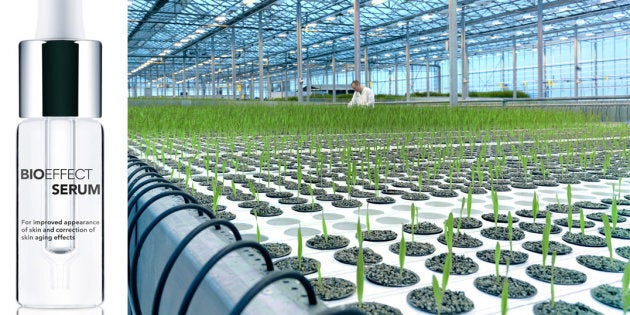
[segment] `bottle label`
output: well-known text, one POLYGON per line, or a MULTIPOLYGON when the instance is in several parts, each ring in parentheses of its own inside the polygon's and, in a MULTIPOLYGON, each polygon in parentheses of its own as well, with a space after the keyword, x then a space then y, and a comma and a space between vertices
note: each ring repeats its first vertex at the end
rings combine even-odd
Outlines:
POLYGON ((100 184, 82 183, 71 183, 73 184, 55 182, 57 181, 72 180, 76 182, 86 181, 90 181, 91 175, 94 171, 91 169, 55 169, 20 169, 20 180, 45 180, 50 182, 50 190, 52 195, 101 195, 101 188, 100 184))

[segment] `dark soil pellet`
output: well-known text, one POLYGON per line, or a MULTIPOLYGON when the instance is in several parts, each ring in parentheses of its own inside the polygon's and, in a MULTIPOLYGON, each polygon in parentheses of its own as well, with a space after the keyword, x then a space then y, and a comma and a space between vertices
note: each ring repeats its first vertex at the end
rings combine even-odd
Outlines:
POLYGON ((567 232, 562 236, 562 240, 571 244, 588 247, 607 247, 606 242, 604 238, 598 236, 578 233, 573 233, 567 232))
MULTIPOLYGON (((496 275, 488 275, 490 276, 479 277, 474 280, 474 286, 482 292, 495 296, 499 296, 502 294, 503 284, 505 277, 500 275, 498 279, 496 275)), ((531 297, 537 294, 537 289, 532 285, 524 281, 508 277, 507 276, 508 290, 508 298, 513 298, 518 299, 531 297)))
MULTIPOLYGON (((572 252, 572 248, 568 246, 558 242, 554 241, 549 241, 548 251, 549 255, 555 251, 557 255, 564 255, 568 254, 572 252)), ((522 247, 527 250, 535 253, 542 254, 542 241, 527 241, 522 244, 522 247)))
POLYGON ((372 198, 376 196, 376 194, 371 192, 362 191, 358 190, 353 190, 350 195, 355 198, 372 198))
POLYGON ((596 300, 600 302, 609 306, 623 310, 623 292, 621 288, 612 286, 607 284, 603 284, 591 289, 591 296, 596 300))
POLYGON ((293 205, 298 204, 304 204, 308 202, 309 201, 305 198, 297 197, 290 197, 288 198, 283 198, 278 200, 279 203, 284 204, 289 204, 293 205))
MULTIPOLYGON (((567 218, 563 218, 561 219, 557 219, 552 221, 556 224, 564 227, 568 227, 568 222, 567 218)), ((580 220, 575 218, 572 222, 572 228, 580 228, 580 220)), ((589 221, 585 220, 584 223, 585 228, 590 228, 596 225, 593 221, 589 221)))
POLYGON ((282 210, 276 207, 272 206, 267 206, 263 207, 257 207, 250 210, 250 214, 259 216, 260 217, 267 217, 278 216, 283 214, 282 210))
POLYGON ((272 258, 278 258, 283 257, 289 255, 291 251, 291 247, 287 244, 283 243, 263 243, 262 246, 266 248, 272 258))
POLYGON ((340 200, 331 202, 333 206, 340 208, 357 208, 362 206, 364 204, 360 201, 355 199, 344 199, 340 200))
POLYGON ((323 235, 316 235, 306 241, 306 245, 309 247, 321 250, 338 249, 348 246, 350 240, 345 237, 338 235, 328 235, 328 243, 323 235))
MULTIPOLYGON (((534 216, 533 210, 522 209, 522 210, 515 211, 517 215, 522 217, 533 218, 534 216)), ((546 213, 548 212, 544 210, 540 210, 537 214, 536 218, 546 218, 546 213)))
POLYGON ((402 315, 402 312, 398 309, 391 306, 379 303, 373 302, 363 302, 361 308, 358 307, 358 303, 354 303, 345 305, 340 307, 335 307, 334 310, 341 310, 350 308, 353 309, 358 309, 366 315, 402 315))
POLYGON ((461 220, 461 224, 460 228, 463 229, 473 229, 481 227, 483 224, 481 221, 475 218, 471 217, 462 217, 461 219, 458 217, 454 219, 454 225, 453 225, 456 229, 459 224, 460 219, 461 220))
POLYGON ((336 194, 326 194, 324 195, 320 195, 314 198, 317 200, 320 201, 338 201, 343 199, 344 198, 342 195, 336 194))
MULTIPOLYGON (((526 262, 528 258, 528 254, 523 252, 506 250, 500 250, 499 264, 505 265, 509 258, 510 265, 516 265, 521 264, 526 262)), ((476 252, 476 256, 480 259, 487 262, 495 264, 495 249, 486 249, 488 250, 483 250, 476 252)))
POLYGON ((395 203, 395 199, 391 197, 387 196, 379 196, 381 197, 376 197, 368 198, 367 201, 368 203, 377 204, 390 204, 395 203))
MULTIPOLYGON (((358 253, 358 247, 354 247, 348 248, 337 251, 334 254, 334 258, 338 261, 343 263, 352 265, 356 265, 357 261, 358 253)), ((374 264, 378 263, 382 261, 382 256, 376 253, 369 248, 363 247, 364 264, 374 264)))
POLYGON ((221 219, 230 221, 235 219, 236 217, 237 216, 233 213, 228 211, 220 211, 222 212, 217 212, 216 217, 216 219, 221 219))
POLYGON ((306 257, 302 257, 301 269, 298 263, 298 257, 290 257, 274 262, 276 269, 281 271, 284 270, 293 270, 298 271, 305 275, 311 274, 317 272, 317 269, 320 264, 320 262, 315 259, 306 257))
MULTIPOLYGON (((441 314, 456 314, 469 312, 473 310, 474 306, 473 301, 466 297, 464 292, 460 291, 454 291, 446 290, 442 298, 441 314)), ((437 314, 437 306, 432 287, 424 287, 419 289, 416 289, 408 293, 407 298, 408 303, 417 308, 423 311, 435 314, 437 314)))
MULTIPOLYGON (((545 226, 545 224, 541 223, 520 222, 519 224, 519 228, 530 233, 543 234, 545 226)), ((552 225, 551 227, 550 234, 557 234, 561 232, 563 230, 557 225, 552 225)))
POLYGON ((380 242, 389 241, 393 240, 397 238, 397 233, 393 231, 389 230, 371 230, 369 231, 363 231, 362 236, 364 241, 380 242))
POLYGON ((235 196, 232 192, 231 194, 227 195, 227 199, 231 201, 248 201, 253 200, 256 198, 254 196, 250 194, 238 193, 235 196))
MULTIPOLYGON (((414 229, 413 233, 417 235, 429 235, 441 233, 443 229, 433 223, 424 221, 426 222, 421 222, 414 224, 414 229)), ((403 227, 403 231, 407 233, 412 233, 411 224, 404 224, 403 227)))
POLYGON ((553 307, 552 307, 550 302, 545 302, 539 303, 534 305, 533 309, 534 315, 542 315, 565 314, 593 315, 603 315, 603 314, 579 302, 575 304, 568 303, 561 301, 556 301, 553 307))
MULTIPOLYGON (((480 217, 485 220, 494 223, 494 213, 485 213, 480 217)), ((508 223, 506 214, 498 214, 497 219, 497 223, 508 223)), ((518 217, 512 216, 512 222, 515 223, 519 222, 520 220, 518 217)))
POLYGON ((588 268, 600 271, 618 273, 624 273, 625 262, 619 260, 613 259, 611 263, 610 257, 603 256, 585 255, 581 255, 576 258, 578 263, 588 268))
MULTIPOLYGON (((481 235, 487 238, 495 240, 509 240, 508 227, 499 226, 495 227, 486 228, 481 230, 481 235)), ((525 233, 521 230, 517 228, 512 228, 512 240, 517 241, 521 240, 525 238, 525 233)))
MULTIPOLYGON (((587 218, 595 221, 602 222, 603 222, 602 216, 605 214, 608 216, 609 222, 612 226, 612 217, 610 213, 597 212, 595 213, 590 213, 586 215, 587 218)), ((617 219, 617 223, 622 223, 626 222, 626 218, 622 216, 618 216, 617 219)))
POLYGON ((402 287, 414 285, 419 282, 420 278, 417 274, 407 269, 403 269, 401 275, 400 267, 384 264, 379 264, 367 267, 366 266, 365 275, 368 280, 376 284, 391 287, 402 287))
POLYGON ((272 198, 278 199, 283 198, 289 198, 293 196, 293 193, 285 191, 276 191, 274 192, 270 192, 265 194, 267 197, 272 198))
POLYGON ((581 201, 574 203, 574 205, 581 208, 588 209, 603 210, 608 209, 609 206, 605 204, 599 203, 595 203, 588 201, 581 201))
POLYGON ((615 252, 620 256, 627 259, 630 259, 630 246, 622 246, 624 247, 619 247, 615 249, 615 252))
MULTIPOLYGON (((406 250, 406 256, 424 256, 429 255, 435 252, 435 248, 432 244, 428 243, 424 243, 415 241, 411 242, 407 241, 405 242, 406 250)), ((396 254, 399 254, 399 250, 400 242, 397 242, 390 245, 389 248, 390 251, 396 254)))
POLYGON ((321 211, 324 209, 323 208, 320 204, 316 203, 307 203, 309 204, 304 204, 292 205, 291 209, 297 212, 316 212, 321 211))
POLYGON ((330 301, 342 299, 351 296, 355 292, 356 288, 353 282, 341 278, 331 277, 323 277, 321 287, 318 279, 311 279, 310 282, 319 298, 325 301, 330 301))
POLYGON ((405 200, 418 201, 428 200, 429 198, 430 197, 425 194, 421 193, 403 193, 401 197, 401 198, 405 200))
MULTIPOLYGON (((567 204, 561 204, 559 205, 556 203, 552 204, 550 204, 546 206, 546 210, 551 212, 564 214, 568 213, 569 208, 567 204)), ((574 214, 580 212, 581 208, 574 205, 572 207, 572 211, 574 214)))
MULTIPOLYGON (((630 205, 630 200, 624 199, 616 199, 616 204, 619 206, 626 206, 630 205)), ((601 203, 612 205, 612 198, 605 198, 601 200, 601 203)))
MULTIPOLYGON (((483 242, 465 233, 459 233, 459 234, 455 232, 453 235, 453 242, 452 246, 459 248, 474 248, 482 246, 483 242)), ((447 244, 443 233, 438 238, 439 242, 445 245, 447 244)))
MULTIPOLYGON (((464 256, 460 255, 453 254, 452 259, 451 274, 460 275, 466 275, 474 273, 478 271, 479 267, 472 259, 464 256)), ((432 271, 442 273, 443 271, 445 260, 446 262, 447 253, 443 253, 436 256, 431 257, 425 261, 425 267, 432 271)))
POLYGON ((243 208, 247 208, 264 207, 269 205, 269 202, 265 201, 246 201, 238 204, 238 207, 243 208))
MULTIPOLYGON (((561 285, 577 285, 586 282, 587 278, 586 274, 578 271, 555 266, 554 269, 554 284, 561 285)), ((550 283, 551 277, 551 265, 549 264, 543 267, 542 265, 538 264, 532 264, 526 268, 527 275, 537 280, 545 282, 550 283)))
POLYGON ((453 198, 458 196, 457 192, 456 192, 452 190, 434 190, 436 191, 431 191, 430 194, 432 196, 442 198, 453 198))

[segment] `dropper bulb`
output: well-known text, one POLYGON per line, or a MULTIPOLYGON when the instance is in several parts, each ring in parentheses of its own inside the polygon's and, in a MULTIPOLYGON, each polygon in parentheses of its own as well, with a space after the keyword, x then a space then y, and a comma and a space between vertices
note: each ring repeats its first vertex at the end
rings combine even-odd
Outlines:
POLYGON ((84 39, 83 19, 82 4, 81 0, 38 0, 38 18, 36 34, 36 39, 84 39))

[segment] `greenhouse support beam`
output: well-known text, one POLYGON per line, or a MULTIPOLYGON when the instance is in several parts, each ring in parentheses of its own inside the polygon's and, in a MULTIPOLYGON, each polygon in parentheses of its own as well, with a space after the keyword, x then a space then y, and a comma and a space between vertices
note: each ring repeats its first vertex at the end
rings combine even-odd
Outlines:
POLYGON ((197 46, 195 46, 195 83, 194 87, 195 91, 195 97, 198 97, 199 95, 199 68, 198 63, 199 65, 198 57, 199 51, 197 46))
POLYGON ((514 36, 512 42, 512 81, 513 99, 517 99, 517 62, 516 41, 516 36, 514 36))
POLYGON ((332 50, 331 68, 332 72, 332 90, 333 88, 332 95, 332 102, 335 103, 336 101, 336 73, 335 54, 335 44, 333 41, 332 50))
POLYGON ((296 7, 297 7, 296 20, 296 33, 297 41, 296 39, 297 45, 296 49, 297 61, 297 76, 296 80, 297 80, 296 90, 298 98, 298 102, 303 102, 302 89, 303 84, 302 73, 302 42, 301 9, 301 0, 297 0, 296 7))
POLYGON ((354 0, 354 47, 354 69, 355 75, 353 80, 359 80, 360 78, 361 67, 360 56, 361 53, 360 48, 360 0, 354 0))
POLYGON ((430 72, 429 57, 427 53, 426 60, 426 95, 428 99, 430 96, 430 72))
POLYGON ((462 66, 462 99, 467 101, 468 97, 469 85, 468 86, 469 80, 469 75, 466 39, 466 32, 465 19, 464 8, 461 12, 461 32, 462 66))
POLYGON ((235 31, 235 27, 232 27, 231 38, 231 71, 232 79, 231 77, 232 85, 232 93, 233 99, 237 99, 238 98, 237 94, 236 77, 236 59, 235 36, 236 38, 235 31))
MULTIPOLYGON (((264 92, 264 86, 263 82, 264 78, 263 74, 264 70, 263 57, 263 34, 262 23, 263 15, 261 10, 258 15, 258 58, 259 66, 258 64, 259 78, 259 100, 263 102, 264 96, 263 98, 264 92)), ((253 98, 253 90, 252 92, 252 100, 253 98)))
POLYGON ((409 41, 409 24, 407 21, 406 26, 406 37, 405 52, 405 56, 406 78, 406 101, 408 102, 410 101, 411 87, 410 65, 409 41))
POLYGON ((306 77, 307 83, 306 87, 307 89, 306 93, 307 97, 307 102, 310 102, 311 92, 311 71, 310 67, 311 65, 311 61, 312 60, 308 59, 306 65, 306 77))
POLYGON ((211 66, 210 64, 211 70, 211 96, 216 96, 216 88, 215 84, 216 80, 215 67, 215 48, 214 37, 212 37, 211 40, 211 66))
POLYGON ((166 58, 164 59, 162 59, 162 96, 166 97, 166 86, 168 82, 166 75, 166 58))
POLYGON ((182 64, 182 95, 183 97, 187 97, 188 91, 186 76, 186 63, 185 52, 181 52, 184 56, 182 64))
POLYGON ((171 72, 172 92, 172 97, 177 97, 177 90, 176 92, 177 87, 175 71, 176 66, 175 65, 175 60, 173 60, 172 67, 171 66, 172 74, 171 72))
POLYGON ((597 46, 598 46, 596 41, 594 42, 593 43, 593 57, 594 77, 594 96, 598 96, 598 65, 597 46))
MULTIPOLYGON (((364 46, 364 67, 365 77, 365 81, 364 85, 370 88, 372 88, 370 84, 370 75, 369 68, 368 53, 367 44, 365 48, 364 46)), ((367 39, 367 34, 366 37, 367 39)))
POLYGON ((579 80, 578 71, 579 67, 578 62, 578 29, 577 24, 574 29, 574 82, 574 97, 578 97, 578 84, 579 80))
POLYGON ((458 89, 458 82, 457 55, 458 51, 457 36, 457 0, 449 0, 448 10, 449 14, 448 21, 448 29, 449 37, 448 41, 449 51, 449 74, 450 84, 449 88, 450 92, 449 103, 452 106, 456 106, 458 102, 458 97, 457 93, 458 89))
POLYGON ((394 62, 394 95, 399 95, 399 80, 398 69, 399 65, 397 57, 394 62))
POLYGON ((544 68, 543 59, 544 46, 543 37, 543 0, 537 0, 537 58, 537 62, 538 70, 537 68, 538 88, 538 98, 544 98, 543 89, 543 80, 544 82, 543 73, 543 66, 544 68))

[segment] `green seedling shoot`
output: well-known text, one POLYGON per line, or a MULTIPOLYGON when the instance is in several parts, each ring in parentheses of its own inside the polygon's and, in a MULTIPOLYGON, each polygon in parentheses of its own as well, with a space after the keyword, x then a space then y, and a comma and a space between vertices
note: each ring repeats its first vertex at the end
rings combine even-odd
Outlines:
POLYGON ((513 219, 511 213, 511 211, 509 211, 507 216, 508 228, 508 238, 509 242, 510 252, 512 252, 513 248, 513 241, 512 243, 513 235, 513 219))
POLYGON ((611 215, 612 225, 613 229, 617 229, 616 228, 618 217, 618 208, 617 201, 614 195, 613 194, 611 209, 611 215))
POLYGON ((366 215, 365 213, 366 221, 366 228, 368 233, 369 233, 371 229, 370 227, 369 210, 367 206, 366 207, 366 215))
POLYGON ((357 228, 358 248, 357 265, 356 280, 358 304, 359 309, 363 308, 362 307, 363 296, 364 288, 364 263, 363 250, 362 241, 363 243, 362 230, 360 220, 358 217, 357 228))
POLYGON ((551 271, 550 285, 551 287, 551 307, 553 308, 555 305, 555 298, 554 279, 555 267, 556 257, 556 253, 555 250, 552 254, 551 271))
POLYGON ((532 207, 533 221, 535 224, 536 219, 538 215, 539 209, 539 202, 536 191, 534 191, 534 192, 532 203, 532 207))
POLYGON ((623 307, 624 315, 628 312, 627 311, 630 307, 630 292, 629 288, 630 284, 630 263, 627 263, 625 267, 624 272, 622 279, 622 289, 623 307))
POLYGON ((323 280, 321 272, 321 263, 318 263, 317 266, 318 283, 318 287, 321 293, 322 291, 323 293, 323 280))
POLYGON ((501 315, 507 315, 508 295, 508 282, 506 277, 503 282, 501 297, 501 315))
POLYGON ((258 219, 257 211, 254 211, 255 218, 256 224, 256 239, 259 244, 261 241, 261 236, 259 224, 257 219, 258 219))
POLYGON ((581 234, 584 235, 585 235, 585 220, 584 213, 583 209, 580 209, 580 224, 581 234))
POLYGON ((216 216, 216 213, 219 199, 221 195, 221 193, 218 184, 215 184, 213 187, 213 197, 212 210, 214 215, 216 216))
MULTIPOLYGON (((466 202, 467 212, 467 218, 470 218, 472 209, 472 188, 469 188, 468 191, 468 195, 466 199, 465 197, 466 202)), ((498 208, 498 202, 497 204, 497 210, 498 208)), ((463 203, 462 206, 463 208, 463 203)), ((495 193, 496 195, 496 192, 495 193)))
POLYGON ((546 266, 546 260, 548 252, 549 246, 549 237, 551 229, 550 213, 548 212, 547 211, 546 217, 546 221, 543 233, 542 244, 542 267, 546 266))
POLYGON ((299 224, 297 234, 298 248, 297 252, 298 258, 298 270, 302 271, 302 262, 303 258, 302 254, 303 254, 302 235, 301 228, 301 224, 299 224))
POLYGON ((434 275, 433 274, 432 281, 432 285, 434 296, 436 302, 437 314, 439 315, 441 314, 442 298, 442 294, 441 289, 436 276, 434 275))
POLYGON ((493 207, 493 211, 495 227, 499 226, 498 225, 498 212, 499 208, 498 201, 498 197, 497 192, 493 189, 491 189, 491 195, 493 207))
POLYGON ((572 218, 573 212, 572 214, 573 209, 571 199, 572 194, 571 191, 571 184, 568 184, 567 187, 567 198, 568 206, 567 221, 569 233, 571 233, 572 226, 573 222, 573 216, 572 218))
POLYGON ((235 183, 233 180, 231 183, 231 187, 234 199, 235 197, 236 199, 237 194, 237 190, 235 184, 235 183))
POLYGON ((415 223, 416 211, 417 211, 415 206, 414 203, 412 203, 411 208, 411 231, 412 243, 414 242, 415 228, 415 223))
POLYGON ((250 192, 254 195, 256 202, 259 202, 259 198, 258 194, 255 189, 253 184, 250 180, 248 183, 248 184, 250 192))
POLYGON ((445 224, 445 228, 444 231, 445 235, 445 239, 447 244, 449 254, 452 253, 453 239, 454 235, 453 226, 453 221, 454 221, 452 213, 449 213, 449 216, 445 224))
POLYGON ((169 181, 171 181, 172 183, 173 180, 175 169, 172 169, 170 174, 169 181))
POLYGON ((400 278, 402 278, 403 274, 405 258, 406 256, 406 244, 404 236, 404 229, 401 225, 401 240, 399 244, 399 258, 400 274, 400 278))
POLYGON ((499 283, 501 278, 500 275, 499 271, 500 259, 501 250, 499 242, 497 242, 495 248, 495 270, 497 283, 499 283))
POLYGON ((613 263, 614 259, 613 258, 613 249, 611 239, 612 239, 611 234, 611 228, 608 217, 606 214, 602 214, 602 219, 604 227, 604 233, 606 241, 607 246, 608 246, 610 262, 613 263))
POLYGON ((326 244, 328 244, 328 232, 326 223, 323 209, 321 214, 322 220, 322 228, 324 239, 326 244))
POLYGON ((460 210, 458 222, 457 227, 457 233, 460 234, 460 229, 463 219, 463 217, 462 219, 464 205, 466 201, 466 200, 465 196, 462 200, 462 202, 460 210))

